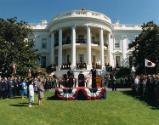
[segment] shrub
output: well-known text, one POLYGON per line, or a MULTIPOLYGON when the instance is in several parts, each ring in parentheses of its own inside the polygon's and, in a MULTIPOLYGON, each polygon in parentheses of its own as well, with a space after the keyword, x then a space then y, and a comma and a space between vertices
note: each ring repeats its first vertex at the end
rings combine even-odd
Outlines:
POLYGON ((129 76, 131 72, 130 68, 125 67, 121 67, 116 73, 116 78, 119 78, 129 76))

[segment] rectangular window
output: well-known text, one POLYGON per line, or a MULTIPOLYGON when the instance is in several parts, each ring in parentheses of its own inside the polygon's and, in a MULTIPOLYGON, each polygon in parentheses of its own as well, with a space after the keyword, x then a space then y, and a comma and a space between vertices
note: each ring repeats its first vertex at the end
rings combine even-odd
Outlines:
POLYGON ((93 44, 97 44, 97 41, 95 41, 95 37, 93 36, 92 35, 91 40, 93 44))
POLYGON ((47 40, 45 38, 43 39, 42 40, 41 48, 43 49, 47 49, 47 40))
POLYGON ((115 41, 115 48, 120 48, 120 42, 119 41, 115 41))
POLYGON ((77 39, 78 43, 86 43, 85 38, 84 40, 84 35, 78 35, 78 41, 77 39))
POLYGON ((41 56, 41 67, 44 68, 46 67, 46 56, 41 56))
POLYGON ((116 67, 120 67, 121 66, 120 61, 120 56, 116 56, 116 67))
POLYGON ((55 59, 55 64, 58 65, 58 56, 56 54, 55 59))
POLYGON ((84 35, 78 35, 78 39, 81 39, 79 40, 84 39, 84 35))
POLYGON ((96 63, 96 56, 94 55, 93 54, 92 59, 93 62, 92 62, 94 66, 96 63))
POLYGON ((67 55, 67 63, 70 64, 70 55, 67 55))
POLYGON ((71 40, 70 36, 67 36, 66 40, 66 44, 70 44, 71 42, 71 40))
POLYGON ((82 54, 79 55, 80 59, 79 57, 80 60, 80 63, 83 63, 84 61, 84 55, 82 54))
POLYGON ((95 41, 95 37, 93 35, 91 39, 93 40, 91 41, 95 41))

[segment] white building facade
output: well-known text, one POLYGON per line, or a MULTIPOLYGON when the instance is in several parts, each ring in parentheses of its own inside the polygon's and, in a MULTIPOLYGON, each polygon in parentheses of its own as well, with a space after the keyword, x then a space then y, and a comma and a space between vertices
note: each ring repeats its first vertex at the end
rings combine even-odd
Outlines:
POLYGON ((137 25, 122 25, 118 23, 112 24, 111 19, 105 15, 101 13, 96 12, 83 9, 81 10, 74 10, 69 12, 65 12, 54 17, 51 22, 43 21, 39 24, 31 25, 34 35, 28 39, 33 39, 35 44, 35 48, 38 49, 38 53, 40 54, 40 58, 39 63, 42 67, 46 67, 50 65, 56 65, 57 69, 61 70, 69 67, 73 69, 84 68, 90 70, 94 66, 100 69, 104 69, 107 64, 113 67, 129 66, 129 59, 131 55, 131 50, 128 50, 128 44, 134 40, 137 35, 141 32, 141 27, 137 25))

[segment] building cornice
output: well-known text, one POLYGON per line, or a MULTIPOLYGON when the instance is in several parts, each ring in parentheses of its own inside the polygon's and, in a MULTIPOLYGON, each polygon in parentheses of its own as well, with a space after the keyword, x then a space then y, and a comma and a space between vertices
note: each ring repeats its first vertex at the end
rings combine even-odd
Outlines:
POLYGON ((123 24, 115 23, 117 24, 113 24, 113 29, 116 31, 141 31, 142 30, 141 25, 127 24, 123 24))
POLYGON ((52 22, 63 19, 67 18, 76 17, 87 17, 94 18, 106 21, 107 22, 111 23, 111 19, 104 14, 97 12, 84 9, 80 9, 82 10, 74 10, 66 12, 64 12, 60 14, 59 14, 52 19, 52 22))

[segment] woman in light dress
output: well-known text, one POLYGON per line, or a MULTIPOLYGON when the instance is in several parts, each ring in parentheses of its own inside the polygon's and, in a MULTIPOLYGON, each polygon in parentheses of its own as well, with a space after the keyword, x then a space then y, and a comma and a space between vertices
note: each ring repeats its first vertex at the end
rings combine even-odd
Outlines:
POLYGON ((34 102, 34 92, 33 81, 30 81, 29 86, 29 107, 32 107, 32 105, 34 102))
POLYGON ((44 87, 45 83, 45 79, 44 78, 40 78, 39 82, 40 80, 38 87, 38 104, 41 105, 42 103, 42 99, 44 98, 44 94, 45 90, 44 87))

